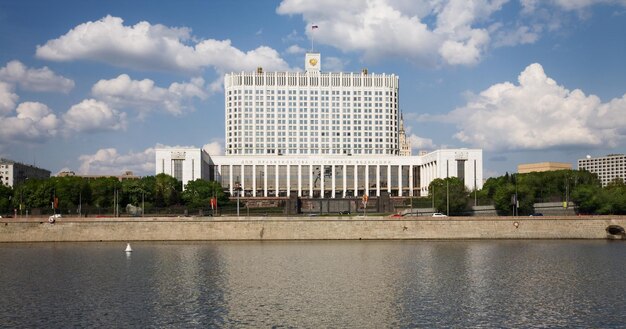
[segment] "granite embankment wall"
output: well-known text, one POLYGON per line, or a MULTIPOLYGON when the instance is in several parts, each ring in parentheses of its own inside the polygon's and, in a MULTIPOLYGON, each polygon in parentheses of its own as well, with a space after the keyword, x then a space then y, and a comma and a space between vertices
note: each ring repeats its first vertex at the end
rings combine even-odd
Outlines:
POLYGON ((318 218, 298 217, 261 217, 239 218, 235 217, 155 218, 127 219, 114 218, 106 219, 59 219, 53 224, 48 223, 47 218, 22 220, 1 219, 0 224, 0 242, 98 241, 174 241, 197 240, 311 240, 376 239, 603 239, 624 237, 607 235, 606 228, 610 225, 626 226, 626 217, 610 217, 551 217, 542 219, 514 217, 475 218, 467 217, 409 219, 385 217, 323 217, 318 218))

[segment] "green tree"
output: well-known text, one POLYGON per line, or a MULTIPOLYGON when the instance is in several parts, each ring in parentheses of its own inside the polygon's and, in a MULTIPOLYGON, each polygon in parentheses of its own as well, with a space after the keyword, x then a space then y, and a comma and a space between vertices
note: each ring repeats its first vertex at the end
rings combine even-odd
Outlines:
POLYGON ((513 215, 515 210, 517 214, 526 215, 530 214, 534 211, 533 208, 535 196, 535 192, 531 184, 527 182, 523 174, 516 174, 510 175, 506 174, 504 178, 498 181, 498 186, 494 188, 493 197, 494 206, 499 215, 513 215), (518 208, 515 208, 516 204, 516 199, 518 204, 518 208))
POLYGON ((13 210, 12 205, 12 199, 14 191, 11 187, 6 186, 0 182, 0 214, 7 214, 12 213, 13 210))
POLYGON ((463 181, 456 177, 451 177, 443 179, 436 179, 431 182, 429 186, 429 191, 433 192, 435 209, 439 212, 447 213, 448 203, 449 203, 450 214, 462 214, 466 212, 468 208, 468 196, 469 192, 465 186, 463 181))
POLYGON ((217 197, 218 201, 218 205, 225 205, 229 200, 228 195, 225 194, 221 185, 215 181, 209 181, 198 179, 197 180, 188 182, 188 183, 185 187, 185 191, 182 192, 181 198, 187 206, 195 208, 202 208, 210 205, 210 199, 213 197, 217 197))
POLYGON ((163 173, 156 175, 155 180, 154 190, 155 196, 155 205, 158 207, 165 207, 178 204, 180 200, 180 194, 182 191, 182 185, 180 181, 173 177, 163 173))
POLYGON ((114 195, 116 190, 121 190, 121 185, 118 179, 114 177, 100 177, 98 178, 89 180, 89 184, 91 188, 92 193, 91 200, 91 205, 92 205, 98 208, 110 209, 110 211, 113 211, 114 201, 114 195))

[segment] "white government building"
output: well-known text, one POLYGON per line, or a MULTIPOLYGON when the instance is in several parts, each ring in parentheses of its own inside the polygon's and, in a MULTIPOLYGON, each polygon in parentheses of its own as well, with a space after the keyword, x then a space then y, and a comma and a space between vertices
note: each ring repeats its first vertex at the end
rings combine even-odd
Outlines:
POLYGON ((216 180, 233 195, 239 188, 242 196, 256 197, 287 196, 296 191, 299 197, 341 198, 366 195, 379 196, 383 191, 392 196, 428 196, 428 186, 434 178, 460 177, 470 190, 482 188, 482 149, 445 149, 413 156, 404 129, 402 115, 399 110, 399 77, 395 75, 371 74, 364 70, 359 73, 321 73, 321 57, 319 53, 306 53, 304 72, 264 72, 261 67, 255 72, 230 73, 225 75, 225 155, 210 155, 198 148, 178 148, 156 149, 156 173, 167 173, 186 183, 197 178, 216 180))

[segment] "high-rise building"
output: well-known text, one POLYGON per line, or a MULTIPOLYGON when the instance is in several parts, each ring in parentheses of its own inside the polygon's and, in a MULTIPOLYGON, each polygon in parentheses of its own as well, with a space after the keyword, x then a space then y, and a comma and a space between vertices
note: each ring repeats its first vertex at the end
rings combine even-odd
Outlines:
MULTIPOLYGON (((261 67, 255 71, 225 74, 225 155, 210 155, 211 179, 217 180, 233 195, 238 189, 242 195, 251 197, 286 196, 293 192, 302 197, 316 197, 335 198, 380 194, 387 191, 391 196, 428 195, 428 184, 435 178, 460 177, 470 189, 482 188, 482 149, 455 149, 439 150, 419 156, 411 156, 410 144, 406 136, 399 104, 399 77, 395 75, 369 73, 366 69, 359 73, 329 73, 321 71, 321 57, 319 53, 308 53, 305 57, 305 72, 265 72, 261 67)), ((157 150, 157 173, 165 171, 159 169, 163 161, 167 162, 166 150, 157 150)))
POLYGON ((621 179, 623 182, 626 177, 626 155, 622 154, 612 154, 602 157, 594 157, 588 156, 584 159, 578 159, 578 170, 585 170, 597 174, 603 186, 607 185, 615 179, 621 179))
POLYGON ((225 75, 225 155, 257 155, 274 154, 289 155, 344 154, 359 155, 364 154, 399 155, 399 125, 398 92, 399 80, 396 75, 368 74, 366 69, 359 73, 326 73, 320 71, 321 59, 319 53, 310 53, 306 55, 305 72, 264 72, 261 68, 254 72, 231 73, 225 75))
POLYGON ((24 182, 28 179, 45 179, 50 178, 50 171, 30 165, 25 164, 6 159, 0 158, 0 184, 11 187, 14 187, 24 182))

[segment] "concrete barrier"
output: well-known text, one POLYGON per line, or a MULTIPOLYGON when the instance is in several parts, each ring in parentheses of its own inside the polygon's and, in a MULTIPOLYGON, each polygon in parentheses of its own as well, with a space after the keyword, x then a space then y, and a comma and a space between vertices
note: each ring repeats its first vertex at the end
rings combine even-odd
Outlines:
POLYGON ((383 217, 375 216, 363 218, 364 217, 229 217, 159 218, 123 219, 117 218, 79 219, 59 218, 53 225, 46 220, 31 219, 19 221, 4 219, 0 222, 0 242, 102 241, 174 241, 197 240, 339 240, 378 239, 591 239, 624 238, 621 236, 610 236, 605 229, 610 225, 626 226, 626 218, 605 216, 589 217, 545 217, 540 219, 524 217, 505 217, 483 218, 470 217, 432 218, 383 217))

